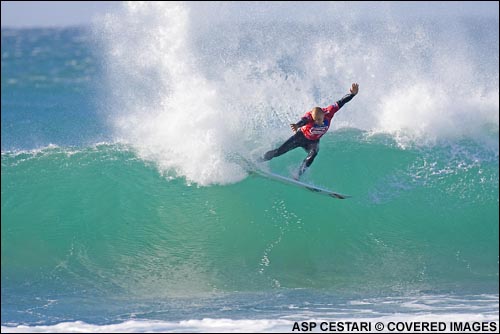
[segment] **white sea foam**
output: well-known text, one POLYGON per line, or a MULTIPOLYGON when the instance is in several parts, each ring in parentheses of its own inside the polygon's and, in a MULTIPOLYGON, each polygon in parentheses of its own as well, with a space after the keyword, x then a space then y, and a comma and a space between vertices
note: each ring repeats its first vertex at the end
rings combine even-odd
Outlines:
MULTIPOLYGON (((341 322, 345 324, 349 322, 359 324, 363 322, 370 323, 373 330, 376 323, 381 322, 384 326, 384 330, 376 331, 383 333, 391 332, 396 333, 402 332, 397 330, 388 330, 389 323, 405 323, 444 322, 449 330, 452 322, 466 323, 471 326, 479 324, 484 324, 498 328, 499 323, 498 302, 498 294, 466 295, 462 296, 450 295, 429 295, 409 297, 382 297, 353 300, 338 304, 318 304, 306 302, 298 305, 290 305, 281 310, 291 310, 271 318, 233 319, 228 317, 220 318, 195 318, 177 321, 167 321, 140 319, 133 319, 119 323, 99 325, 91 324, 80 321, 64 322, 47 326, 29 326, 13 324, 4 324, 1 328, 2 332, 43 332, 47 333, 74 332, 110 333, 149 332, 206 332, 210 333, 259 332, 293 332, 293 327, 296 322, 314 322, 319 326, 321 322, 341 322)), ((318 326, 313 332, 322 332, 318 326)), ((224 310, 232 310, 229 306, 224 310)))
MULTIPOLYGON (((131 333, 138 332, 159 333, 172 332, 181 333, 233 333, 284 332, 292 332, 296 322, 305 322, 318 324, 311 332, 324 332, 319 328, 321 323, 326 322, 344 323, 355 323, 359 326, 363 323, 370 323, 374 333, 375 325, 380 322, 384 325, 385 329, 377 332, 384 333, 405 333, 409 331, 388 330, 389 325, 395 328, 395 324, 413 324, 444 322, 448 329, 451 322, 468 323, 471 327, 474 323, 487 324, 488 328, 499 328, 498 315, 486 315, 467 313, 462 313, 439 315, 429 313, 416 315, 398 314, 380 317, 359 317, 353 318, 347 317, 335 319, 327 318, 310 318, 306 319, 297 317, 297 320, 263 319, 250 320, 216 319, 210 318, 185 320, 177 322, 171 322, 140 320, 133 320, 111 325, 94 325, 79 321, 73 322, 65 322, 50 326, 19 326, 13 327, 1 326, 2 333, 131 333)), ((343 332, 357 332, 344 330, 343 332)), ((433 332, 431 331, 419 331, 423 332, 433 332)))

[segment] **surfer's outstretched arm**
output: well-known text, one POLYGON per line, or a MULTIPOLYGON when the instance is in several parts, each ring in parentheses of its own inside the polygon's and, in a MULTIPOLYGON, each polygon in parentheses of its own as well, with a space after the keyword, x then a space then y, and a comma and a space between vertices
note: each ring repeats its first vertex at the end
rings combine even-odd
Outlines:
POLYGON ((311 120, 303 116, 300 121, 294 124, 290 124, 290 126, 293 132, 297 132, 299 128, 307 124, 307 123, 311 120))
POLYGON ((338 106, 339 109, 345 104, 351 100, 358 92, 359 88, 359 86, 357 83, 353 83, 350 89, 350 94, 348 94, 346 95, 336 102, 338 106))

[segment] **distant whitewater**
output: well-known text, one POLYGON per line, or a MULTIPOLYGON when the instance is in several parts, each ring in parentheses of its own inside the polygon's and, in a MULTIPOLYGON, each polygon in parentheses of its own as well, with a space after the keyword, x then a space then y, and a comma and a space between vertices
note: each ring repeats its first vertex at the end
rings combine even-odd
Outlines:
MULTIPOLYGON (((116 13, 107 14, 90 29, 2 29, 2 214, 2 331, 290 331, 294 322, 313 319, 367 321, 498 321, 499 131, 498 18, 397 19, 388 13, 381 20, 362 20, 355 8, 344 16, 335 3, 308 7, 299 15, 291 4, 272 3, 268 9, 253 4, 215 3, 211 4, 128 2, 116 13), (236 157, 255 159, 291 136, 289 125, 314 106, 328 106, 347 93, 352 82, 360 82, 360 93, 335 116, 331 130, 322 138, 319 156, 304 177, 304 181, 354 196, 341 202, 248 173, 236 157), (317 20, 318 11, 329 20, 317 20)), ((281 175, 291 175, 306 155, 299 148, 265 164, 281 175)))

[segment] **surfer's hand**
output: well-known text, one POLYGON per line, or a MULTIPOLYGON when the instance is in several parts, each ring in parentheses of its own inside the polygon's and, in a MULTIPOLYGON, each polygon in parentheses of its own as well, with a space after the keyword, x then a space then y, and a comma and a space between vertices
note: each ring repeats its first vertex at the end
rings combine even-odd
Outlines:
POLYGON ((354 83, 353 83, 351 88, 350 89, 351 94, 356 95, 358 93, 359 85, 360 84, 354 83))
POLYGON ((290 124, 290 126, 292 130, 294 133, 298 131, 299 127, 297 124, 290 124))

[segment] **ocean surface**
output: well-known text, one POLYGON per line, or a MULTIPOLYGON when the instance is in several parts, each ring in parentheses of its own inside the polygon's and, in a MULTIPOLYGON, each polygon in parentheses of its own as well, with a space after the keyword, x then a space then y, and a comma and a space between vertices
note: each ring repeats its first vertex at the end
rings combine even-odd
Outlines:
MULTIPOLYGON (((295 322, 402 322, 431 321, 492 323, 499 327, 499 19, 484 17, 402 18, 392 15, 388 6, 382 18, 365 20, 357 10, 339 11, 336 4, 314 4, 299 11, 293 4, 274 4, 265 10, 254 4, 128 3, 87 27, 1 30, 1 332, 135 332, 187 332, 292 331, 295 322), (329 132, 322 139, 319 154, 303 180, 353 197, 345 200, 332 199, 297 187, 268 180, 247 171, 241 158, 254 160, 291 136, 289 125, 313 107, 330 105, 348 92, 352 82, 360 83, 359 94, 336 114, 329 132), (316 20, 320 13, 331 20, 316 20)), ((298 149, 264 164, 264 168, 286 176, 294 175, 306 153, 298 149)))

